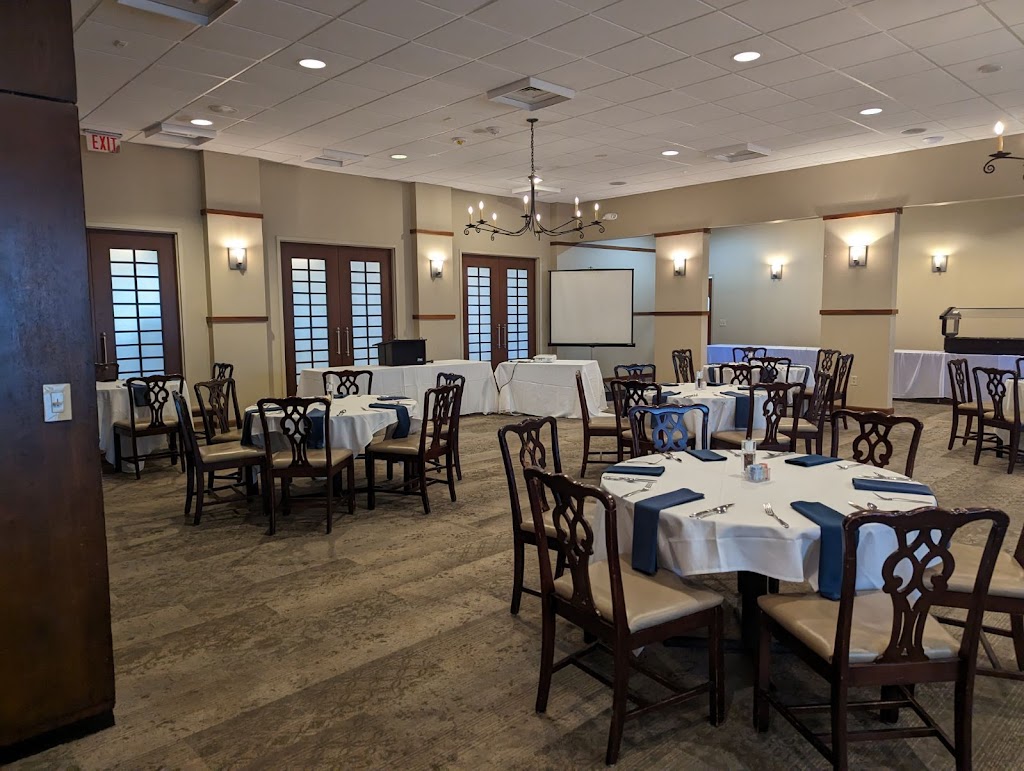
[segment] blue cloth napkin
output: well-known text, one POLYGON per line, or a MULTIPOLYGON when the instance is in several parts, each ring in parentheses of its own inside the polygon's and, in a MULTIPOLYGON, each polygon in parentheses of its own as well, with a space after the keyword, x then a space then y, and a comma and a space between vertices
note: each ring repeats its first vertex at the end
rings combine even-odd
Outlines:
POLYGON ((674 391, 662 391, 660 401, 661 403, 665 403, 669 397, 678 396, 680 392, 674 391))
POLYGON ((727 460, 725 456, 708 449, 685 449, 686 454, 690 455, 702 461, 722 461, 727 460))
POLYGON ((376 398, 380 401, 392 401, 405 400, 407 397, 399 395, 388 395, 384 396, 377 396, 376 398))
POLYGON ((803 467, 811 467, 840 461, 839 458, 815 454, 812 454, 785 460, 785 463, 803 467))
POLYGON ((240 443, 246 446, 253 446, 252 435, 252 429, 253 421, 258 418, 258 409, 247 409, 244 414, 242 432, 240 443))
POLYGON ((853 479, 853 485, 857 490, 925 495, 933 495, 931 488, 923 484, 912 482, 893 481, 880 479, 853 479))
POLYGON ((368 406, 374 408, 387 409, 391 409, 395 411, 398 419, 398 423, 390 438, 406 438, 409 434, 411 423, 409 413, 406 406, 397 404, 373 403, 368 406))
POLYGON ((131 387, 133 403, 135 407, 145 407, 149 406, 149 392, 147 386, 140 384, 133 384, 131 387))
POLYGON ((653 466, 617 464, 605 469, 604 473, 610 473, 627 475, 646 476, 660 476, 664 473, 665 468, 661 466, 653 466))
POLYGON ((707 380, 709 385, 718 385, 719 383, 720 367, 716 366, 708 367, 707 380))
POLYGON ((634 508, 634 525, 631 564, 634 570, 650 575, 657 573, 657 546, 660 512, 664 509, 702 499, 705 495, 687 488, 683 488, 635 502, 634 508))
POLYGON ((822 597, 836 601, 840 600, 843 571, 843 528, 844 516, 839 512, 821 503, 815 502, 797 501, 791 503, 792 508, 819 526, 821 530, 818 577, 819 593, 822 597))
POLYGON ((722 394, 735 397, 736 406, 735 411, 735 425, 737 429, 746 429, 750 424, 749 394, 733 391, 723 391, 722 394))

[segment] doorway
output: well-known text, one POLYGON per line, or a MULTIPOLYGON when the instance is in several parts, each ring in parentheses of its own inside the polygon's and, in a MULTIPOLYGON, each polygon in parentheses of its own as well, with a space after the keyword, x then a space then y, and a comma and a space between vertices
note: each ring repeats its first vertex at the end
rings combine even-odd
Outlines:
POLYGON ((535 350, 535 260, 527 258, 495 257, 476 255, 463 255, 465 318, 465 354, 467 359, 490 362, 493 368, 504 361, 533 357, 535 350))

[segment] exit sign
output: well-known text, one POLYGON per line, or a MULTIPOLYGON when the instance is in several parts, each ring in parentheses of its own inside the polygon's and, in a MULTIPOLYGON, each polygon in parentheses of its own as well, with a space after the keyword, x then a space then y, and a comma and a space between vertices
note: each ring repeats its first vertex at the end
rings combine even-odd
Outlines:
POLYGON ((120 153, 120 140, 118 136, 85 132, 87 147, 90 151, 108 153, 120 153))

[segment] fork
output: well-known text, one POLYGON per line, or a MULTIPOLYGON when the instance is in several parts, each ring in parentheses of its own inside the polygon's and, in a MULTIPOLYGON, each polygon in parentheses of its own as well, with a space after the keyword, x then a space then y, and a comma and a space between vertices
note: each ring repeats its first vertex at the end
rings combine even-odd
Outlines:
POLYGON ((667 452, 660 453, 667 459, 672 460, 680 463, 684 463, 682 459, 671 454, 667 452))
POLYGON ((732 502, 727 504, 724 504, 705 510, 694 513, 690 515, 691 518, 702 519, 717 514, 723 513, 734 505, 732 502))
POLYGON ((781 525, 785 528, 789 528, 788 523, 781 519, 774 511, 770 503, 764 503, 763 506, 764 511, 766 514, 774 519, 781 525))
POLYGON ((874 495, 879 498, 886 501, 904 501, 918 503, 922 505, 926 505, 925 502, 921 501, 917 499, 902 497, 888 497, 875 492, 874 495))
POLYGON ((846 470, 862 465, 857 463, 850 463, 848 464, 835 464, 835 468, 843 470, 846 470))
POLYGON ((653 484, 652 480, 645 478, 640 478, 628 476, 621 476, 606 474, 605 476, 615 481, 623 481, 629 483, 641 483, 645 484, 649 483, 653 484))
POLYGON ((643 487, 635 489, 627 493, 622 496, 623 499, 642 493, 649 492, 653 486, 654 482, 645 482, 643 487))

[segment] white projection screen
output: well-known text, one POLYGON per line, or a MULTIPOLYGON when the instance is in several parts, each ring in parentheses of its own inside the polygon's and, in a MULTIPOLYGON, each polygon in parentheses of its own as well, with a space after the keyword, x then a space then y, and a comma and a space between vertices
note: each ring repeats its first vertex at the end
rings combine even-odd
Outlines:
POLYGON ((550 346, 580 346, 605 347, 634 345, 633 332, 633 269, 585 269, 549 271, 550 303, 550 346))

